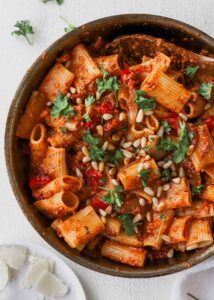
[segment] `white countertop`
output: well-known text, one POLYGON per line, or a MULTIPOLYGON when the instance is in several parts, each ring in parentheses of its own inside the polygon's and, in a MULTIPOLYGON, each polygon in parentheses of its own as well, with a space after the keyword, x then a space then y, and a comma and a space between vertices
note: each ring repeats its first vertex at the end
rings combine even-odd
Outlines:
MULTIPOLYGON (((13 241, 20 241, 33 242, 51 248, 35 231, 25 218, 16 201, 10 187, 5 167, 3 146, 4 144, 4 132, 7 113, 12 99, 16 89, 22 77, 28 68, 40 53, 42 53, 49 45, 63 34, 63 29, 65 25, 59 17, 61 15, 67 18, 73 24, 78 26, 92 20, 107 16, 125 13, 147 13, 165 16, 177 19, 185 22, 197 27, 214 37, 214 4, 213 0, 104 0, 64 0, 64 5, 59 6, 53 3, 43 4, 41 0, 0 0, 0 101, 1 105, 0 114, 0 214, 0 242, 8 240, 13 241), (36 32, 34 36, 34 45, 30 46, 21 38, 14 37, 10 34, 16 21, 22 19, 30 19, 35 28, 36 32)), ((73 263, 69 263, 72 268, 79 277, 84 287, 88 300, 109 300, 113 299, 122 300, 165 300, 169 299, 170 288, 176 275, 167 276, 154 279, 129 279, 117 278, 100 274, 86 269, 73 263)))

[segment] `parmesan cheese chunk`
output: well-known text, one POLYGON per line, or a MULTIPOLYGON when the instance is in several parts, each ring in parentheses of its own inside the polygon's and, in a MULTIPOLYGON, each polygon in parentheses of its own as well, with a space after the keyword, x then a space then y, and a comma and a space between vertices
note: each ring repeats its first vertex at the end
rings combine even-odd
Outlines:
POLYGON ((50 272, 46 270, 43 270, 37 281, 35 285, 35 290, 40 293, 46 296, 55 297, 61 297, 67 294, 68 292, 68 288, 62 281, 62 280, 55 275, 50 272))
POLYGON ((0 258, 0 291, 4 289, 4 288, 7 284, 9 280, 9 270, 7 266, 4 261, 0 258))
POLYGON ((26 258, 27 252, 27 248, 20 246, 13 246, 9 247, 1 247, 0 250, 0 256, 5 263, 5 264, 14 269, 18 270, 22 267, 24 262, 26 258))

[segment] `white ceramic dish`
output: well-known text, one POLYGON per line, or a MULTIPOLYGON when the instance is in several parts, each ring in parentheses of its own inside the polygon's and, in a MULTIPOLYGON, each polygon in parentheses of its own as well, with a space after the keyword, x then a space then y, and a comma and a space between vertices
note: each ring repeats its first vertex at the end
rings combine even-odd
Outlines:
MULTIPOLYGON (((64 283, 69 287, 69 291, 67 295, 59 298, 55 298, 60 300, 86 300, 86 297, 84 291, 80 282, 70 267, 60 258, 49 250, 43 247, 28 243, 21 242, 11 243, 0 243, 0 247, 5 246, 22 246, 27 247, 31 255, 36 255, 53 260, 55 264, 54 273, 61 278, 64 283)), ((42 299, 47 300, 53 300, 54 298, 46 297, 43 298, 39 296, 39 294, 32 289, 27 289, 23 287, 23 283, 25 276, 28 264, 27 258, 23 267, 18 271, 13 271, 13 276, 11 280, 4 289, 3 291, 0 291, 0 300, 22 300, 26 299, 31 300, 38 300, 42 299)))

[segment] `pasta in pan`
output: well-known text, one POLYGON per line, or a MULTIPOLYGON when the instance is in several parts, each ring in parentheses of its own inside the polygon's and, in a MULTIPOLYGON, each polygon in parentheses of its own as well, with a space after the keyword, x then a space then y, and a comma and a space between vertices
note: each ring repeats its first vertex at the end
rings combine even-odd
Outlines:
MULTIPOLYGON (((100 52, 84 45, 80 44, 62 54, 48 73, 36 91, 33 92, 17 127, 17 137, 27 140, 29 147, 28 151, 30 162, 29 183, 34 201, 33 206, 51 220, 51 229, 71 247, 80 251, 99 251, 101 255, 114 261, 136 267, 143 267, 147 260, 151 259, 154 263, 157 258, 170 258, 179 251, 190 251, 213 244, 214 188, 213 176, 214 156, 214 107, 213 78, 210 71, 206 78, 206 71, 202 63, 206 58, 186 50, 177 51, 176 45, 168 44, 172 49, 171 53, 161 46, 165 42, 159 39, 156 51, 149 51, 146 46, 139 62, 139 55, 131 45, 127 53, 127 41, 123 49, 124 36, 118 48, 119 38, 109 45, 103 41, 100 52), (179 64, 175 53, 181 53, 179 64)), ((141 38, 147 40, 155 38, 141 35, 141 38)))

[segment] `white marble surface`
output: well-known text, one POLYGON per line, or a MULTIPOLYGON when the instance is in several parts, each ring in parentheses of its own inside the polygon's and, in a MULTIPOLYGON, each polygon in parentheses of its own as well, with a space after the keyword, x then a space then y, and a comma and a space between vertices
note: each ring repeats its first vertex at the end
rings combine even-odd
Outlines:
MULTIPOLYGON (((13 96, 22 76, 38 55, 51 43, 63 34, 64 23, 59 17, 61 14, 77 26, 95 19, 116 14, 129 13, 147 13, 165 16, 181 20, 199 28, 214 37, 214 0, 162 0, 64 0, 64 5, 60 6, 53 3, 43 4, 41 0, 0 0, 0 101, 1 105, 0 112, 0 220, 0 241, 10 240, 15 241, 22 240, 28 242, 32 242, 49 247, 45 241, 39 236, 27 221, 24 216, 15 200, 9 184, 5 167, 3 146, 4 142, 4 132, 7 113, 13 96), (10 35, 14 24, 21 19, 30 19, 35 28, 36 32, 34 39, 34 45, 30 46, 21 38, 18 39, 10 35)), ((88 270, 73 263, 69 263, 75 272, 76 272, 84 286, 88 300, 138 300, 142 299, 157 300, 165 300, 169 299, 171 285, 176 275, 174 275, 153 279, 125 279, 102 275, 88 270)))

